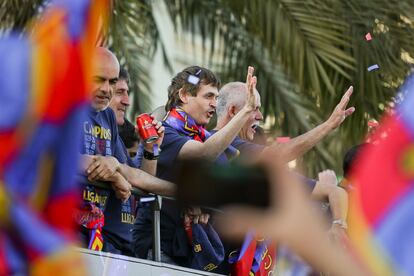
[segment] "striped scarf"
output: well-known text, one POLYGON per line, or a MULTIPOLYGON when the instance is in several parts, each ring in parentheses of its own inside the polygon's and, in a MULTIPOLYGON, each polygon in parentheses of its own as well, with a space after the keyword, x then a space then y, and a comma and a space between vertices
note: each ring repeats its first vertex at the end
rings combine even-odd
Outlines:
MULTIPOLYGON (((176 130, 177 130, 179 134, 190 137, 192 139, 201 142, 203 142, 209 138, 212 134, 203 127, 205 126, 198 125, 192 117, 188 115, 185 111, 179 108, 175 107, 169 111, 164 119, 164 121, 176 130)), ((239 156, 239 151, 233 146, 229 145, 225 152, 227 156, 230 160, 235 157, 239 156)))

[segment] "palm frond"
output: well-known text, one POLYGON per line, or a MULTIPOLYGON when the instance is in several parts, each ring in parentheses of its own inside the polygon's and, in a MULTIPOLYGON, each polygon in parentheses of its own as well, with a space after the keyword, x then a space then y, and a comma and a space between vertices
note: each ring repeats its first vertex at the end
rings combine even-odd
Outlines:
POLYGON ((50 1, 42 0, 25 1, 17 0, 5 0, 0 2, 0 33, 17 32, 25 31, 28 26, 28 23, 37 16, 48 3, 50 1))
MULTIPOLYGON (((153 15, 151 1, 114 1, 113 11, 110 24, 108 44, 118 57, 122 66, 128 70, 131 78, 130 89, 132 97, 132 116, 144 111, 149 111, 151 104, 151 96, 150 85, 151 79, 149 73, 150 62, 159 45, 159 33, 153 15)), ((161 48, 165 47, 161 44, 161 48)))
POLYGON ((367 119, 380 117, 386 105, 392 101, 396 90, 410 70, 411 64, 400 57, 402 53, 409 57, 413 57, 413 8, 408 1, 384 1, 370 0, 330 1, 322 0, 306 1, 284 0, 223 0, 205 1, 175 0, 169 7, 177 29, 182 29, 202 38, 212 66, 218 70, 225 81, 243 80, 245 68, 250 64, 257 68, 258 78, 258 87, 261 92, 264 112, 267 118, 275 116, 274 125, 283 135, 297 135, 309 129, 323 118, 327 118, 349 85, 354 85, 355 91, 351 104, 356 106, 357 112, 348 119, 335 134, 330 136, 305 157, 305 162, 309 160, 311 174, 325 167, 339 168, 344 150, 351 145, 359 142, 365 136, 367 119), (374 72, 368 72, 367 67, 373 64, 379 64, 381 70, 374 72), (370 31, 375 38, 370 42, 364 41, 364 35, 370 31), (212 53, 221 53, 223 59, 212 62, 212 53))
MULTIPOLYGON (((314 175, 319 170, 327 167, 339 169, 343 153, 348 146, 361 142, 367 130, 366 121, 372 118, 379 119, 385 108, 394 101, 396 90, 413 67, 414 59, 414 7, 411 0, 328 0, 173 0, 165 2, 177 33, 185 35, 191 34, 193 45, 201 38, 203 62, 219 73, 224 82, 244 79, 246 67, 251 64, 257 68, 259 90, 262 96, 263 112, 269 121, 273 122, 272 131, 279 135, 295 136, 308 130, 328 117, 348 86, 352 84, 355 91, 350 103, 358 109, 342 126, 303 158, 310 175, 314 175), (373 64, 381 66, 378 71, 368 72, 367 67, 373 64), (363 38, 369 31, 374 39, 368 42, 363 38)), ((171 68, 166 50, 166 45, 161 36, 154 15, 154 2, 149 0, 113 1, 113 13, 107 43, 119 57, 121 64, 131 72, 134 113, 148 111, 151 99, 149 65, 156 50, 161 50, 166 66, 171 68)), ((49 1, 45 0, 24 1, 20 0, 5 0, 0 3, 0 33, 24 29, 32 17, 37 15, 49 1)))

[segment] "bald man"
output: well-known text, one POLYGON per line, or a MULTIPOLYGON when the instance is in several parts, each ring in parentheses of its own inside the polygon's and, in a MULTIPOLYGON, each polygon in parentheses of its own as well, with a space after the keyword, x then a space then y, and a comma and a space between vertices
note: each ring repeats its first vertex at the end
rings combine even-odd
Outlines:
MULTIPOLYGON (((346 108, 353 91, 352 85, 344 94, 340 102, 335 108, 330 117, 326 121, 304 134, 292 139, 287 143, 281 144, 278 151, 281 156, 282 160, 289 161, 293 160, 301 156, 317 144, 321 140, 335 129, 339 127, 345 119, 355 111, 354 107, 346 108)), ((216 109, 217 117, 217 123, 216 130, 219 130, 229 123, 244 105, 247 97, 247 90, 245 84, 241 82, 232 82, 223 86, 220 91, 216 109)), ((263 118, 260 108, 261 107, 260 96, 256 89, 256 95, 257 99, 255 111, 251 115, 249 119, 242 128, 239 134, 241 146, 237 146, 243 155, 243 151, 249 151, 248 147, 245 149, 242 147, 248 144, 242 142, 251 142, 256 134, 255 129, 263 118)))
MULTIPOLYGON (((275 144, 278 148, 279 158, 287 162, 295 159, 301 156, 309 150, 328 134, 341 125, 345 118, 353 113, 355 109, 354 107, 347 108, 347 104, 354 88, 350 87, 332 113, 328 120, 304 134, 295 138, 291 139, 289 143, 279 144, 275 144)), ((310 187, 312 191, 311 195, 313 199, 329 202, 333 220, 331 232, 334 236, 339 237, 344 235, 344 228, 346 228, 346 221, 348 205, 348 197, 346 191, 336 185, 336 177, 330 177, 331 172, 323 172, 319 174, 319 181, 314 181, 310 179, 303 178, 304 182, 310 187)), ((223 86, 220 90, 216 109, 217 117, 217 123, 216 130, 220 129, 227 125, 245 104, 247 93, 247 89, 245 84, 241 82, 232 82, 223 86)), ((258 123, 263 120, 263 116, 260 110, 261 105, 259 92, 256 89, 256 106, 249 119, 244 125, 232 145, 240 151, 240 155, 245 159, 250 160, 265 150, 273 147, 252 143, 255 136, 258 123)))
POLYGON ((83 166, 82 170, 88 177, 89 181, 93 181, 97 180, 109 182, 115 193, 115 197, 111 190, 98 188, 92 185, 84 185, 82 194, 84 202, 82 215, 78 222, 81 226, 80 232, 83 245, 91 249, 102 249, 106 251, 111 251, 111 249, 106 249, 105 241, 102 245, 99 239, 102 239, 103 233, 102 223, 94 222, 89 218, 93 217, 102 219, 104 212, 109 200, 127 201, 130 196, 131 185, 118 171, 120 162, 117 160, 123 156, 117 151, 119 139, 115 118, 113 111, 107 108, 112 97, 114 87, 118 79, 119 71, 119 64, 117 59, 112 52, 104 48, 96 48, 94 55, 93 80, 90 107, 85 118, 82 126, 83 132, 81 148, 81 152, 83 159, 83 166), (104 175, 100 174, 103 168, 107 168, 104 175))
POLYGON ((132 163, 127 153, 118 133, 116 118, 113 110, 108 107, 113 96, 116 83, 117 83, 120 69, 118 61, 114 54, 107 49, 100 47, 95 50, 95 62, 93 70, 93 83, 91 97, 91 105, 83 124, 83 133, 81 151, 83 159, 83 166, 82 170, 87 176, 89 181, 104 181, 109 183, 113 190, 101 189, 91 185, 85 185, 83 192, 83 200, 93 210, 79 223, 83 225, 81 229, 81 237, 85 245, 89 244, 89 248, 94 248, 93 231, 92 226, 87 226, 83 221, 104 212, 105 216, 105 221, 102 232, 104 242, 102 250, 113 253, 133 255, 130 249, 131 239, 131 230, 135 219, 136 209, 136 203, 130 195, 132 186, 151 192, 163 195, 172 195, 175 188, 174 184, 157 178, 143 171, 132 167, 132 163))
MULTIPOLYGON (((117 172, 120 164, 117 158, 117 145, 119 138, 115 118, 113 111, 107 108, 114 92, 114 87, 118 79, 119 71, 120 67, 117 59, 114 54, 105 48, 100 47, 95 50, 93 73, 93 83, 91 97, 91 107, 88 111, 87 117, 83 123, 83 138, 81 152, 83 155, 85 170, 88 176, 89 180, 110 180, 118 198, 125 200, 129 198, 131 185, 117 172), (101 173, 105 168, 109 169, 103 174, 101 173), (91 166, 95 163, 95 167, 91 166)), ((108 195, 102 195, 93 191, 84 193, 84 199, 97 203, 104 206, 108 195)), ((91 190, 97 190, 92 188, 91 190)))

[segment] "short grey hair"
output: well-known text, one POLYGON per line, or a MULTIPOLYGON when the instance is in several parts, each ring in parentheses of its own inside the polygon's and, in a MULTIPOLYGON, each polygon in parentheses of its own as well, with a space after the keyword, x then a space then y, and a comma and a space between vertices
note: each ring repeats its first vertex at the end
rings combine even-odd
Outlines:
POLYGON ((241 82, 230 82, 225 85, 221 88, 219 92, 219 96, 217 101, 217 105, 216 109, 217 117, 220 118, 226 114, 228 106, 233 105, 239 109, 243 107, 245 103, 247 88, 245 83, 241 82))

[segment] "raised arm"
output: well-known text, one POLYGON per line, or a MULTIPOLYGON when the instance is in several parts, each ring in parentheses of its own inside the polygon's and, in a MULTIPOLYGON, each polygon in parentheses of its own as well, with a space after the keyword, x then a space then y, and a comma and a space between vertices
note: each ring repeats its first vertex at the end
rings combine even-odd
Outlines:
POLYGON ((331 170, 326 170, 319 173, 319 180, 316 184, 314 189, 311 195, 312 198, 318 200, 326 200, 329 202, 330 208, 332 215, 332 224, 330 229, 330 233, 334 239, 338 240, 342 240, 346 234, 347 225, 348 201, 348 195, 346 191, 342 188, 337 185, 337 181, 335 172, 331 170))
POLYGON ((295 159, 301 156, 308 151, 313 147, 326 136, 330 133, 335 129, 340 126, 345 119, 355 111, 354 107, 347 108, 347 105, 351 96, 353 92, 353 88, 351 85, 347 91, 346 91, 338 105, 335 108, 328 120, 309 131, 299 136, 292 139, 287 143, 280 145, 278 150, 282 158, 287 162, 295 159))
POLYGON ((229 146, 241 129, 242 127, 248 119, 250 114, 256 109, 256 100, 255 89, 257 81, 256 77, 253 75, 254 71, 254 67, 249 67, 248 70, 246 82, 248 89, 248 94, 246 104, 242 109, 228 124, 213 135, 203 143, 197 141, 191 140, 184 144, 179 153, 178 158, 182 159, 196 156, 210 160, 214 160, 229 146))

